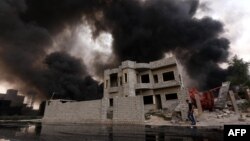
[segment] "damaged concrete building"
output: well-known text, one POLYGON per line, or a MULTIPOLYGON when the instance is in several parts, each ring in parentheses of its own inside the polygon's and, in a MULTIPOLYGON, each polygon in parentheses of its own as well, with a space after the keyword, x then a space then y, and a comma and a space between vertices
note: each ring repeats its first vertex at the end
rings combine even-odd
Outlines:
POLYGON ((143 123, 145 120, 145 114, 151 111, 160 110, 168 114, 178 113, 183 120, 186 116, 186 107, 185 100, 187 96, 184 89, 181 86, 181 78, 179 73, 177 61, 174 57, 172 57, 148 63, 139 63, 132 61, 125 61, 117 68, 105 70, 104 75, 104 97, 100 100, 85 101, 79 102, 57 100, 47 101, 43 122, 74 122, 78 123, 91 122, 100 122, 107 123, 105 122, 118 123, 143 123))

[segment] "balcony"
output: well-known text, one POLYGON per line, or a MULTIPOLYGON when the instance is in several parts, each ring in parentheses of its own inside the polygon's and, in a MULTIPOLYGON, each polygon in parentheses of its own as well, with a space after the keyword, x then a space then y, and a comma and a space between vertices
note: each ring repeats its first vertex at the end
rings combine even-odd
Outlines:
POLYGON ((110 93, 114 93, 119 91, 119 87, 110 87, 108 91, 110 93))
POLYGON ((151 83, 139 83, 135 85, 135 89, 152 89, 153 87, 151 83))
POLYGON ((152 62, 150 62, 150 65, 152 69, 155 69, 163 67, 171 66, 175 66, 176 65, 176 61, 174 57, 169 57, 171 58, 167 58, 152 62))
POLYGON ((147 63, 137 63, 136 65, 136 69, 150 69, 150 65, 147 63))
POLYGON ((171 87, 180 86, 181 85, 180 82, 179 82, 175 80, 170 80, 172 81, 167 81, 159 83, 155 83, 153 87, 155 89, 162 88, 171 87))

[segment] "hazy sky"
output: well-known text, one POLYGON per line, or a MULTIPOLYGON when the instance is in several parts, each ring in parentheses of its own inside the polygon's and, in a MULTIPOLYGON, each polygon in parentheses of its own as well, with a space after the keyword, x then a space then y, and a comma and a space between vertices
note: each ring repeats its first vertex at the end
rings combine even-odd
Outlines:
POLYGON ((249 56, 250 50, 250 0, 200 0, 201 4, 203 8, 200 8, 197 13, 197 17, 201 17, 205 15, 210 16, 223 22, 225 26, 225 33, 221 36, 227 37, 231 42, 231 46, 230 44, 232 54, 236 54, 241 58, 242 58, 246 61, 250 61, 250 54, 249 56))

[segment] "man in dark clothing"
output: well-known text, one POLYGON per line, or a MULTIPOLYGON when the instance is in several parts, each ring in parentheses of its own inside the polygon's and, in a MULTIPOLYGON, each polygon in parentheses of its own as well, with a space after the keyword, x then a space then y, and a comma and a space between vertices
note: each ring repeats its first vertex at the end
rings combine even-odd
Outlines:
POLYGON ((194 106, 192 102, 187 99, 186 101, 188 104, 188 119, 192 122, 191 125, 196 125, 196 122, 193 114, 194 112, 194 106))

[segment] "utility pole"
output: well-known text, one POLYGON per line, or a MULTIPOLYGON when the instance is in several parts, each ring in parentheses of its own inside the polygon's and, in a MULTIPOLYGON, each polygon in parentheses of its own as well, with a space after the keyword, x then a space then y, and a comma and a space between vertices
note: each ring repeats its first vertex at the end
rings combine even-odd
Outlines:
POLYGON ((51 97, 50 100, 52 100, 56 92, 53 92, 51 97))

